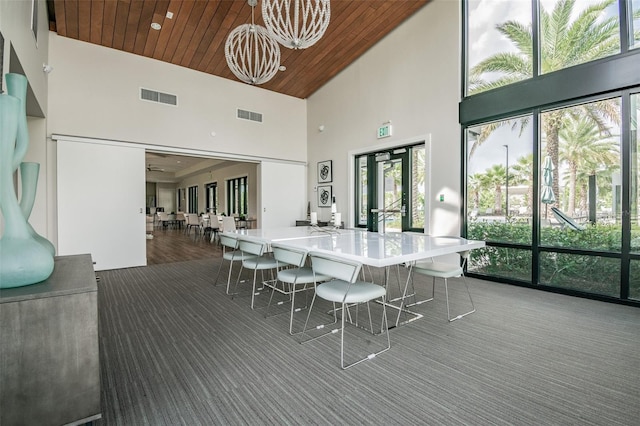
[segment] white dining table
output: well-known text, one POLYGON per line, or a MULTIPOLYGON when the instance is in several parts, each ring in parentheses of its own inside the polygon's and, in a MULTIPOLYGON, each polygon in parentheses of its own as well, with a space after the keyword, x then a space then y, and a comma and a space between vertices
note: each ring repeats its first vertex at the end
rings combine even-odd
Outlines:
MULTIPOLYGON (((317 252, 329 254, 360 262, 364 265, 385 269, 384 285, 388 290, 389 267, 403 264, 410 268, 405 287, 408 285, 412 266, 415 262, 434 257, 468 251, 485 247, 485 242, 458 237, 436 236, 412 232, 393 232, 382 234, 361 229, 345 229, 307 227, 292 227, 265 229, 235 230, 236 235, 270 244, 276 242, 282 245, 303 249, 309 252, 317 252)), ((388 305, 414 317, 404 322, 402 324, 421 318, 420 314, 405 309, 401 301, 400 306, 388 305)), ((396 326, 401 324, 397 315, 396 326)))
POLYGON ((300 248, 310 251, 317 251, 336 255, 374 267, 384 267, 406 263, 449 254, 481 248, 485 246, 485 241, 470 240, 459 237, 437 236, 411 232, 395 232, 382 234, 361 229, 342 229, 302 226, 265 229, 241 229, 234 231, 236 235, 269 244, 275 242, 300 248))
POLYGON ((248 229, 236 229, 233 234, 269 244, 276 242, 288 241, 300 239, 312 239, 331 236, 366 232, 366 230, 354 229, 336 229, 332 227, 302 226, 295 226, 291 227, 268 228, 248 229))

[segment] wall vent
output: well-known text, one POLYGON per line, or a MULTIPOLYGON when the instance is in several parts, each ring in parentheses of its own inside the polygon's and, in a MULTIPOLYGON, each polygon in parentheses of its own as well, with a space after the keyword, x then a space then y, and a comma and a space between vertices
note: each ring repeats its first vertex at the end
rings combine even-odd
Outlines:
POLYGON ((164 93, 148 89, 142 88, 140 90, 140 99, 143 100, 160 103, 177 106, 177 97, 176 95, 164 93))
POLYGON ((263 119, 262 118, 262 114, 260 113, 245 110, 239 109, 237 109, 237 118, 262 123, 263 119))

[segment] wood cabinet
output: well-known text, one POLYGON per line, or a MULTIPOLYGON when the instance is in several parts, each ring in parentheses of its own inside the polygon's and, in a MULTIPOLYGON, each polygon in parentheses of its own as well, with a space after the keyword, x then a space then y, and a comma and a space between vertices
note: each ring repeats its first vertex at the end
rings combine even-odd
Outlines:
POLYGON ((47 281, 33 285, 0 291, 0 425, 30 424, 45 425, 80 424, 100 418, 100 386, 97 293, 97 286, 91 255, 56 256, 54 271, 47 281))

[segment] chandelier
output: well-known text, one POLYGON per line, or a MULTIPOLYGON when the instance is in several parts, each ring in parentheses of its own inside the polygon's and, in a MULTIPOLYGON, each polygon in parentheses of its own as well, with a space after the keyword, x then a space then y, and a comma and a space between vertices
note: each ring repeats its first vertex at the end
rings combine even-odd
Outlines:
POLYGON ((246 83, 254 85, 262 84, 274 77, 278 70, 280 63, 280 49, 278 44, 270 35, 266 28, 259 25, 254 25, 254 9, 258 0, 247 0, 252 9, 251 24, 244 24, 237 27, 228 35, 225 45, 225 56, 228 66, 236 77, 246 83))
POLYGON ((303 49, 313 45, 322 37, 328 26, 330 18, 330 0, 262 0, 262 13, 265 24, 270 34, 280 43, 286 47, 294 49, 303 49))

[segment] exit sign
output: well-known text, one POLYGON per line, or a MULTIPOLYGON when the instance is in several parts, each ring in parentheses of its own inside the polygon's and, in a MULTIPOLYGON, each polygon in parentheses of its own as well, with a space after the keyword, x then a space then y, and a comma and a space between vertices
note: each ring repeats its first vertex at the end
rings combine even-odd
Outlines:
POLYGON ((388 123, 378 128, 377 137, 379 139, 389 137, 392 135, 392 127, 390 123, 388 123))

